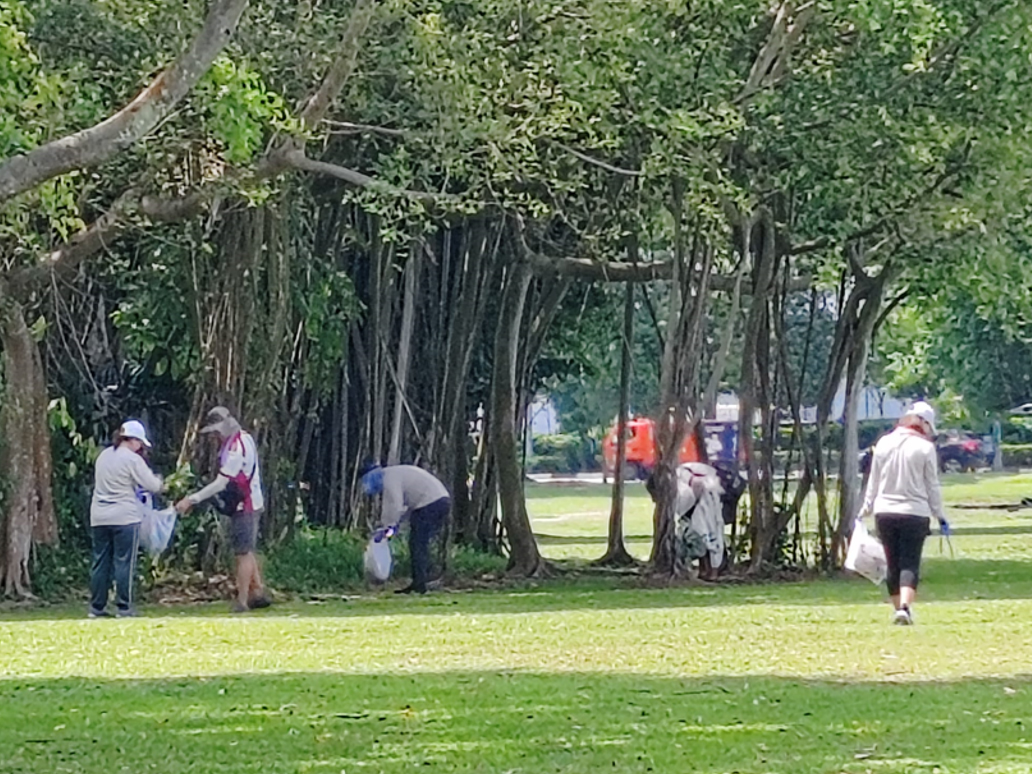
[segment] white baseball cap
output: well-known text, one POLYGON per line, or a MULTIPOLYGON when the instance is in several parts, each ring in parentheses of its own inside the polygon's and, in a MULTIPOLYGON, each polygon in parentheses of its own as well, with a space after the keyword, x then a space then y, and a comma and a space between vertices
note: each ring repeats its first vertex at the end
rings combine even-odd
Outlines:
POLYGON ((141 441, 148 448, 153 447, 149 439, 142 423, 136 420, 128 420, 121 425, 119 431, 119 435, 123 437, 136 439, 141 441))
POLYGON ((935 410, 931 405, 924 401, 917 401, 906 411, 905 416, 915 416, 923 420, 929 424, 933 435, 936 435, 935 416, 935 410))

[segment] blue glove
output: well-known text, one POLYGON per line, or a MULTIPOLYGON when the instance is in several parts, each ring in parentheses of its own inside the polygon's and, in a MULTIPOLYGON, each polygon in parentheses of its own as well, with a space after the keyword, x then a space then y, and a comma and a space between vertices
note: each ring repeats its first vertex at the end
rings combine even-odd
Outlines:
POLYGON ((389 539, 397 533, 397 525, 384 527, 375 530, 372 537, 374 542, 378 543, 383 541, 385 539, 389 539))
POLYGON ((940 527, 940 534, 944 536, 948 537, 952 534, 950 526, 948 522, 944 519, 939 519, 940 527))

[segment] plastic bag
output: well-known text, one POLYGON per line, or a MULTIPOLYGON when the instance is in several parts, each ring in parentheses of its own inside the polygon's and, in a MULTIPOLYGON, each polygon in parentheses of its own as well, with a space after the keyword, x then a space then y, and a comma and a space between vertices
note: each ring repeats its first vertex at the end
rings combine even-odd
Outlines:
POLYGON ((878 539, 868 532, 862 521, 858 519, 855 524, 853 532, 849 542, 845 564, 845 568, 859 574, 876 584, 880 584, 885 580, 887 572, 887 562, 884 548, 878 539))
POLYGON ((160 554, 168 547, 173 533, 177 517, 177 513, 174 507, 169 507, 162 510, 157 510, 144 506, 143 515, 139 530, 139 536, 140 544, 153 554, 160 554))
POLYGON ((392 567, 392 558, 388 539, 384 539, 380 541, 370 540, 364 553, 364 564, 366 573, 374 579, 383 583, 389 579, 392 567))

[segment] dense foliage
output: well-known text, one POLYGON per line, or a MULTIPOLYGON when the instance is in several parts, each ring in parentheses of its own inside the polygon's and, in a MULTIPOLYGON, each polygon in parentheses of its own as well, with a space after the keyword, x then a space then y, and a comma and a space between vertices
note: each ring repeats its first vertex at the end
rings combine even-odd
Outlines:
MULTIPOLYGON (((520 416, 535 392, 551 392, 571 430, 597 437, 618 410, 622 289, 615 282, 635 279, 630 407, 644 413, 703 409, 717 388, 739 391, 746 407, 742 436, 755 439, 751 521, 758 569, 799 509, 774 501, 769 477, 781 417, 797 418, 799 405, 826 405, 843 380, 853 389, 866 380, 868 349, 877 330, 876 373, 904 394, 958 394, 975 414, 1029 398, 1027 251, 1030 116, 1029 7, 1016 0, 753 2, 611 2, 575 0, 310 3, 12 0, 0 7, 0 192, 0 245, 8 476, 37 442, 18 400, 31 389, 13 377, 40 351, 38 374, 48 385, 54 446, 39 453, 54 460, 53 483, 42 470, 35 490, 56 493, 53 520, 71 551, 82 549, 91 456, 123 416, 142 416, 157 436, 156 467, 202 475, 212 454, 194 443, 199 416, 215 401, 230 400, 260 438, 270 494, 266 539, 290 542, 305 521, 362 531, 370 515, 353 488, 360 462, 368 457, 427 464, 456 492, 455 539, 495 551, 508 549, 517 572, 541 571, 518 483, 520 416), (203 76, 138 139, 23 189, 17 187, 19 153, 47 154, 52 142, 115 114, 177 56, 190 56, 203 19, 247 8, 230 42, 208 53, 203 76)), ((7 591, 25 590, 30 533, 42 540, 49 515, 19 511, 13 494, 4 502, 7 591)), ((795 461, 824 498, 825 466, 804 448, 823 445, 823 430, 795 429, 795 461)), ((835 527, 824 505, 821 541, 831 541, 835 527)), ((855 411, 847 410, 846 447, 855 441, 855 411)))

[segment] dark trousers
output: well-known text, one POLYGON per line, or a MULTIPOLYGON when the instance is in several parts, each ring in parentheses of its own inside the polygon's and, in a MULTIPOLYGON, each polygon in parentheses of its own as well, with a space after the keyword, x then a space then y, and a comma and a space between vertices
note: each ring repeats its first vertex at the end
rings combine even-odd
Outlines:
POLYGON ((905 514, 885 514, 876 514, 877 533, 885 549, 887 564, 887 584, 890 595, 898 595, 901 585, 917 589, 919 580, 919 571, 924 541, 930 533, 930 518, 905 514))
POLYGON ((445 497, 412 512, 410 519, 410 551, 412 570, 412 587, 419 592, 425 591, 430 577, 431 562, 430 555, 430 544, 434 536, 443 526, 451 505, 450 498, 445 497))
POLYGON ((90 586, 91 594, 91 610, 98 613, 105 610, 112 579, 116 588, 116 604, 119 611, 131 611, 133 600, 132 592, 138 546, 139 524, 118 526, 92 526, 93 555, 90 586))

